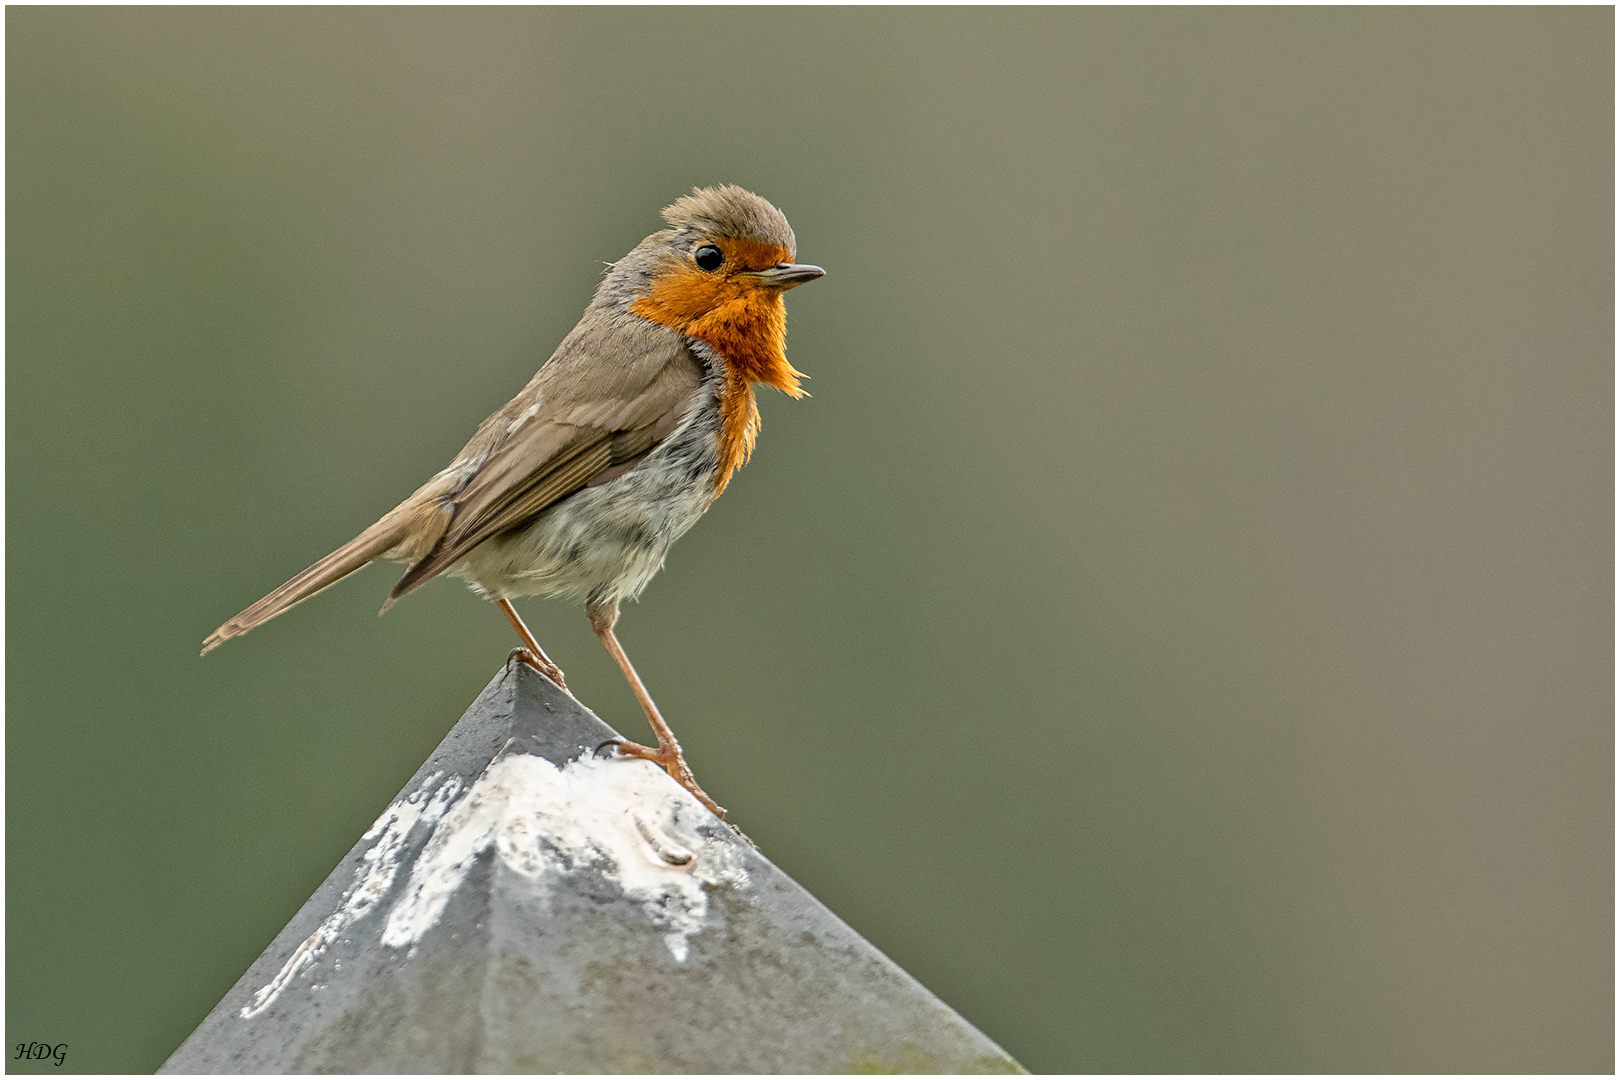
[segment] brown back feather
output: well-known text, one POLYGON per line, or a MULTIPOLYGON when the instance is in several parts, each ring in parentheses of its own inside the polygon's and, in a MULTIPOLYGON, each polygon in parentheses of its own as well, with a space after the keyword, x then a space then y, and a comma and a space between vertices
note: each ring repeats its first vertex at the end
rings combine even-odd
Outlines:
POLYGON ((675 418, 690 404, 706 373, 676 333, 641 320, 587 316, 509 410, 534 394, 541 402, 531 417, 513 416, 518 428, 494 447, 454 497, 450 524, 431 551, 408 570, 389 595, 394 600, 457 563, 479 544, 507 530, 522 527, 553 505, 589 485, 606 472, 646 454, 676 427, 675 418), (581 394, 581 383, 593 384, 597 392, 581 394))
MULTIPOLYGON (((484 421, 453 464, 359 536, 323 558, 217 629, 205 642, 203 653, 260 625, 381 556, 418 560, 392 592, 389 602, 460 560, 476 545, 505 530, 523 525, 552 505, 593 482, 602 482, 635 463, 673 431, 705 378, 705 368, 674 331, 625 312, 620 305, 601 304, 601 295, 521 393, 484 421)), ((758 227, 775 232, 775 220, 764 214, 758 227)), ((730 207, 737 196, 728 192, 721 202, 730 207)))

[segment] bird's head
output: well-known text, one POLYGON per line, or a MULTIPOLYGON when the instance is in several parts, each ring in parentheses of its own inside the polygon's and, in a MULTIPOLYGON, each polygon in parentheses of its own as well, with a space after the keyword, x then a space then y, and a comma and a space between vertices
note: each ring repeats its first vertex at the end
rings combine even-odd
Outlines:
POLYGON ((671 227, 651 235, 611 269, 596 298, 706 343, 722 356, 732 376, 772 386, 799 397, 798 373, 785 360, 785 291, 825 275, 820 267, 795 263, 796 239, 783 213, 766 200, 734 185, 695 189, 662 212, 671 227))

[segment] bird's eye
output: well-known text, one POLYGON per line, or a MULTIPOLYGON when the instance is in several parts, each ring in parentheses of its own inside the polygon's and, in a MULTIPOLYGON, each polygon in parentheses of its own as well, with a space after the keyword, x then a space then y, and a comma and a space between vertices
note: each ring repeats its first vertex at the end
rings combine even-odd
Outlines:
POLYGON ((713 272, 721 266, 724 260, 723 253, 716 247, 712 245, 705 245, 696 249, 694 256, 697 266, 705 272, 713 272))

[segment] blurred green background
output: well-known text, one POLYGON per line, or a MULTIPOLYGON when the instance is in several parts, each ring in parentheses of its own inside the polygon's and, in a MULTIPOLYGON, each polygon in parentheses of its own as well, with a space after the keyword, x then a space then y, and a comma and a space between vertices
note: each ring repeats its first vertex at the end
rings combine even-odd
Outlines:
MULTIPOLYGON (((374 617, 398 571, 375 568, 201 662, 196 650, 214 626, 366 525, 448 461, 479 421, 518 389, 577 319, 603 268, 660 225, 656 211, 698 183, 739 182, 782 206, 825 279, 790 295, 790 359, 812 377, 805 402, 766 392, 760 450, 621 624, 621 635, 708 787, 777 863, 1034 1071, 1611 1071, 1613 1063, 1613 10, 9 9, 7 27, 7 1041, 67 1042, 69 1070, 153 1070, 240 975, 434 747, 516 644, 497 611, 445 581, 374 617)), ((583 701, 636 738, 646 725, 579 609, 538 599, 520 605, 583 701)))

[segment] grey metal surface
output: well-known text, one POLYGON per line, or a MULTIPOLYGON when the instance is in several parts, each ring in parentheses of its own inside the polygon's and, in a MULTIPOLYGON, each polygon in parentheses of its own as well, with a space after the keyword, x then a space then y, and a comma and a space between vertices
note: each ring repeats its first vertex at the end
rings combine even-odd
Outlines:
POLYGON ((509 664, 486 688, 393 804, 160 1071, 173 1073, 394 1072, 1019 1072, 1015 1061, 650 766, 632 772, 591 754, 613 731, 587 709, 522 664, 509 664), (576 815, 631 843, 596 849, 573 831, 576 815), (571 783, 582 802, 557 809, 556 792, 571 783), (602 778, 636 788, 618 807, 618 788, 602 778))

